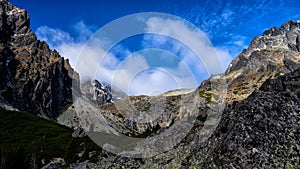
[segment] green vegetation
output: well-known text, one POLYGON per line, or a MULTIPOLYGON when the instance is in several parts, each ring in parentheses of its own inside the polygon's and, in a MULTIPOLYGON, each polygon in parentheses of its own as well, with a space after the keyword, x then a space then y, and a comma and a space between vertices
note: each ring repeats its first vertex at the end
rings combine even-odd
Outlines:
MULTIPOLYGON (((0 132, 0 148, 1 168, 31 168, 29 164, 35 163, 39 168, 43 166, 42 161, 47 163, 54 158, 62 158, 66 161, 66 166, 77 161, 83 161, 89 158, 89 152, 96 151, 98 155, 101 149, 87 137, 79 138, 73 138, 71 135, 74 130, 31 114, 22 112, 10 111, 0 109, 0 117, 1 121, 0 132), (78 157, 78 153, 83 151, 85 152, 82 157, 78 157)), ((94 159, 88 159, 91 161, 95 161, 97 157, 95 155, 94 159)))
POLYGON ((212 96, 212 94, 211 93, 207 93, 204 91, 200 91, 199 94, 199 96, 205 98, 207 102, 211 102, 212 96))
POLYGON ((199 96, 205 98, 207 102, 211 102, 212 98, 214 98, 216 100, 220 99, 219 98, 219 96, 215 94, 206 92, 202 90, 203 91, 199 91, 199 96))

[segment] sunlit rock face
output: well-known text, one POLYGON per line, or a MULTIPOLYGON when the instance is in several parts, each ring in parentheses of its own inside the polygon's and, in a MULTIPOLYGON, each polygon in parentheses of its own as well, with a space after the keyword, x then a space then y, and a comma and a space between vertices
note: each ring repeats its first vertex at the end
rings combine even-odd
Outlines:
POLYGON ((240 101, 244 99, 256 89, 258 89, 266 79, 275 78, 288 72, 295 70, 299 68, 300 58, 299 48, 300 42, 300 21, 290 21, 284 24, 279 28, 273 28, 266 30, 262 36, 258 36, 253 39, 249 47, 242 52, 229 66, 225 74, 225 78, 227 79, 229 85, 227 94, 226 99, 228 103, 232 103, 234 101, 240 101))

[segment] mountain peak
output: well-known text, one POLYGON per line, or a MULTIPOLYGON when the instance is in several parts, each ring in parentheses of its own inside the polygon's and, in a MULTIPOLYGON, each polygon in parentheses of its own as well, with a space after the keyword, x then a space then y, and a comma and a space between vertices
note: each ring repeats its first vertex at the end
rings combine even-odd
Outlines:
POLYGON ((3 98, 5 100, 14 107, 22 111, 28 111, 41 116, 52 119, 56 119, 59 114, 65 106, 72 103, 72 79, 79 82, 78 75, 71 67, 68 62, 55 51, 50 50, 46 42, 39 41, 30 28, 30 21, 29 16, 26 10, 14 6, 6 1, 0 1, 0 8, 0 69, 1 73, 0 80, 0 94, 3 98))
POLYGON ((300 20, 294 21, 295 20, 291 20, 286 23, 282 24, 280 28, 274 27, 268 30, 264 31, 263 35, 266 36, 274 36, 286 34, 289 31, 295 31, 300 30, 300 20))
POLYGON ((227 98, 228 104, 235 100, 239 101, 244 99, 256 89, 258 89, 262 83, 266 80, 270 78, 274 78, 278 76, 300 68, 299 64, 300 62, 300 21, 289 21, 278 28, 274 27, 270 29, 265 31, 262 36, 258 36, 254 38, 248 48, 238 55, 236 59, 231 62, 225 73, 225 77, 229 83, 227 98))

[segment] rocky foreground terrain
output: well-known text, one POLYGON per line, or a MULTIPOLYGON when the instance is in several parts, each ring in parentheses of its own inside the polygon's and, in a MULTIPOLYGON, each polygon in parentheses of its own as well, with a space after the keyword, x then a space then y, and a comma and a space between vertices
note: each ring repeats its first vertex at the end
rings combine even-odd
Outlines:
MULTIPOLYGON (((0 97, 1 123, 5 124, 0 127, 2 133, 0 146, 1 168, 110 168, 265 168, 299 168, 300 146, 299 140, 300 122, 300 21, 290 21, 284 24, 279 28, 273 28, 254 38, 248 48, 243 51, 229 66, 224 74, 215 75, 204 81, 198 88, 193 90, 171 91, 155 97, 143 96, 125 97, 123 93, 117 92, 119 96, 114 96, 111 88, 97 81, 87 82, 80 84, 78 74, 72 69, 67 60, 62 57, 55 51, 50 50, 46 42, 39 41, 29 27, 30 23, 29 17, 26 11, 11 4, 6 0, 0 0, 0 97), (130 137, 139 138, 145 138, 150 144, 156 135, 172 129, 172 126, 178 125, 177 121, 188 119, 190 117, 195 117, 190 124, 188 132, 183 138, 175 141, 175 147, 167 152, 146 158, 141 155, 134 158, 120 156, 106 151, 117 149, 106 144, 106 149, 98 147, 85 135, 91 133, 103 133, 113 135, 123 134, 130 137), (49 121, 21 112, 23 111, 48 119, 49 121), (72 89, 75 94, 76 99, 72 100, 72 89), (22 137, 17 136, 14 132, 20 132, 22 137), (156 120, 133 120, 136 119, 152 119, 156 120)), ((130 153, 140 154, 148 145, 143 145, 130 153)), ((164 146, 170 146, 166 140, 164 146)))

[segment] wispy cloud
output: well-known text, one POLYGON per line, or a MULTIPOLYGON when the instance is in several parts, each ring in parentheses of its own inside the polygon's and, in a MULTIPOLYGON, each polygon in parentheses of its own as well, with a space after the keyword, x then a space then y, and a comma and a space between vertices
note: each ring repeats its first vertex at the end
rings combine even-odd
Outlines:
POLYGON ((194 29, 189 27, 182 22, 160 19, 162 18, 150 18, 147 23, 149 32, 156 32, 165 36, 153 35, 145 36, 144 41, 146 48, 148 44, 155 46, 153 47, 166 46, 165 48, 179 55, 184 63, 191 67, 194 73, 203 73, 203 70, 207 71, 208 75, 222 73, 229 63, 227 63, 233 59, 228 52, 228 51, 223 48, 216 48, 211 45, 209 40, 205 34, 201 30, 197 31, 194 29), (220 67, 217 63, 222 63, 224 67, 220 67), (176 38, 174 39, 168 37, 170 37, 176 38), (181 41, 175 40, 180 39, 181 41))
POLYGON ((214 45, 223 49, 226 48, 230 54, 234 57, 241 52, 244 48, 248 46, 254 36, 257 36, 262 34, 264 28, 269 28, 274 26, 278 26, 290 19, 299 19, 295 13, 297 14, 300 8, 296 6, 297 2, 278 0, 256 0, 252 1, 219 1, 215 2, 207 1, 196 1, 191 4, 184 6, 185 5, 179 6, 170 2, 169 9, 161 9, 166 10, 170 13, 182 17, 195 24, 208 35, 214 45))
POLYGON ((47 42, 51 49, 56 50, 63 56, 68 58, 70 59, 70 63, 74 68, 76 65, 77 59, 82 49, 87 41, 94 32, 94 30, 93 32, 94 26, 87 25, 82 21, 78 22, 72 26, 72 34, 63 30, 59 28, 51 28, 47 26, 43 26, 39 27, 36 31, 36 34, 39 39, 47 42))

